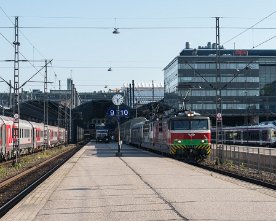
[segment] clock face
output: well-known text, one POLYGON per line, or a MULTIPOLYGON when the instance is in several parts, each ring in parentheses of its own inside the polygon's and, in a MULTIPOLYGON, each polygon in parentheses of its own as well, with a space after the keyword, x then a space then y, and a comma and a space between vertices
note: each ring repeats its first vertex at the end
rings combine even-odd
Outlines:
POLYGON ((115 94, 112 98, 112 102, 116 105, 121 105, 122 104, 124 99, 122 95, 118 94, 115 94))

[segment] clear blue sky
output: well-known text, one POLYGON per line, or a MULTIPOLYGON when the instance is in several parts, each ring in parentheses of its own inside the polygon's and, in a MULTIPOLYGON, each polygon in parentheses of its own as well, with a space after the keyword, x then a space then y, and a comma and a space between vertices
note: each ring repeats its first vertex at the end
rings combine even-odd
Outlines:
MULTIPOLYGON (((220 19, 221 33, 221 43, 225 42, 258 22, 276 10, 276 0, 259 1, 261 0, 195 0, 191 1, 177 0, 115 0, 100 1, 90 0, 50 0, 46 1, 34 0, 1 0, 0 18, 0 76, 6 80, 13 80, 13 62, 3 62, 3 60, 14 59, 14 48, 10 45, 14 40, 14 29, 4 27, 13 27, 14 16, 19 16, 20 31, 19 35, 21 59, 38 60, 53 59, 52 66, 48 70, 49 81, 54 81, 52 85, 48 85, 48 89, 58 89, 58 81, 61 80, 61 88, 66 89, 66 79, 72 77, 78 91, 86 92, 119 88, 125 83, 129 84, 133 80, 138 83, 153 81, 157 83, 163 82, 163 69, 185 46, 185 42, 189 40, 191 47, 196 48, 200 45, 206 45, 208 41, 215 42, 215 17, 224 17, 220 19), (121 33, 117 35, 112 34, 115 24, 121 33), (111 65, 112 71, 106 71, 111 65)), ((276 35, 276 13, 258 24, 254 28, 270 28, 268 29, 251 29, 224 45, 227 48, 233 48, 235 42, 235 47, 249 49, 276 35)), ((29 79, 44 62, 30 62, 39 67, 35 68, 28 62, 20 63, 20 85, 29 79)), ((43 84, 39 82, 30 82, 24 86, 24 90, 43 89, 43 84)), ((276 37, 258 47, 260 49, 275 49, 276 37)), ((43 81, 44 70, 31 80, 38 81, 43 81)), ((8 87, 5 83, 1 83, 0 92, 8 92, 8 87)))

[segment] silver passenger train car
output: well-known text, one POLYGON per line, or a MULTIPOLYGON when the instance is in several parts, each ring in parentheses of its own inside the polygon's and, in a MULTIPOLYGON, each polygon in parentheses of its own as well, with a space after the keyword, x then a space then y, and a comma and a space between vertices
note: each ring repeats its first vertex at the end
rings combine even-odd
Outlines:
MULTIPOLYGON (((247 146, 257 146, 276 147, 276 122, 274 121, 269 121, 267 122, 263 122, 257 125, 248 126, 226 127, 222 129, 223 137, 223 142, 226 144, 249 145, 247 146)), ((216 135, 216 131, 214 127, 212 130, 212 143, 215 143, 216 135)))

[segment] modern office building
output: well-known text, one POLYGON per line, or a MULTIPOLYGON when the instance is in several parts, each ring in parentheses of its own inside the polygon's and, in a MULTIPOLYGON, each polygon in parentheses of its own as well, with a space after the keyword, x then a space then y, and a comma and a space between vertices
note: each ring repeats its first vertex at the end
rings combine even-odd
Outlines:
POLYGON ((221 99, 221 110, 224 121, 224 125, 232 125, 251 124, 270 119, 276 119, 276 50, 259 50, 255 49, 247 50, 242 49, 240 50, 235 49, 229 50, 222 48, 218 51, 218 57, 216 54, 215 44, 209 42, 206 47, 200 47, 192 50, 186 42, 186 48, 180 52, 179 56, 175 57, 164 69, 164 85, 165 91, 164 98, 165 102, 179 109, 183 108, 192 109, 202 114, 214 117, 216 113, 218 103, 217 99, 221 99))

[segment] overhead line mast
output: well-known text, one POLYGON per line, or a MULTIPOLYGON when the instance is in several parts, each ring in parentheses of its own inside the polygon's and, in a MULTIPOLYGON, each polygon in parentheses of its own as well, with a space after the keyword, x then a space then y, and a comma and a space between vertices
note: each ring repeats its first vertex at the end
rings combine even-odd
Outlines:
POLYGON ((49 61, 45 60, 45 67, 44 84, 44 150, 45 152, 47 148, 48 150, 49 138, 49 137, 48 122, 48 90, 47 86, 48 80, 47 74, 48 74, 47 68, 48 62, 49 61))
MULTIPOLYGON (((223 142, 222 125, 222 108, 221 89, 221 82, 220 63, 220 32, 219 17, 215 17, 216 21, 216 149, 222 150, 223 146, 223 142)), ((222 160, 221 157, 220 160, 222 160)))
POLYGON ((18 156, 20 155, 19 150, 19 131, 20 133, 19 124, 20 115, 19 96, 19 48, 20 44, 18 34, 19 33, 18 28, 18 17, 15 17, 15 41, 13 42, 15 50, 14 57, 14 82, 13 107, 14 127, 12 130, 13 144, 13 152, 14 150, 16 156, 15 161, 17 164, 18 160, 18 156))

